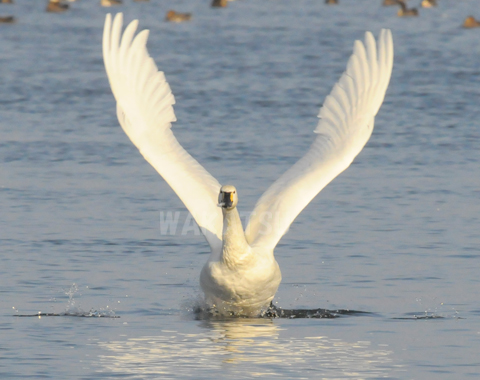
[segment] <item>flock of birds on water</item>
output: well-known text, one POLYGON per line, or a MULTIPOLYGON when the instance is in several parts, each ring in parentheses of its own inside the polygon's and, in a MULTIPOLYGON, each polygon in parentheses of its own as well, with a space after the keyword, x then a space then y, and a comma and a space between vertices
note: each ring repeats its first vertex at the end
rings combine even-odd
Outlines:
MULTIPOLYGON (((398 6, 399 8, 397 15, 400 17, 407 17, 418 16, 419 14, 418 8, 409 8, 407 5, 407 0, 381 0, 383 6, 398 6)), ((46 12, 58 13, 67 11, 70 7, 69 2, 74 2, 77 0, 48 0, 46 8, 46 12)), ((165 20, 171 22, 184 22, 192 19, 192 14, 177 12, 173 10, 170 10, 166 13, 165 20)), ((463 27, 466 28, 473 28, 480 27, 480 21, 476 20, 474 16, 469 16, 464 20, 463 27)), ((109 7, 123 4, 123 0, 99 0, 100 6, 109 7)), ((437 0, 419 0, 421 1, 419 5, 422 8, 431 8, 437 6, 437 0)), ((213 7, 226 7, 231 0, 212 0, 211 5, 213 7)), ((0 16, 0 23, 16 23, 16 17, 9 15, 7 16, 0 16)), ((325 4, 330 5, 338 5, 342 0, 324 0, 325 4)), ((11 4, 16 0, 0 0, 0 3, 11 4)), ((151 0, 131 0, 135 2, 147 2, 151 0)))

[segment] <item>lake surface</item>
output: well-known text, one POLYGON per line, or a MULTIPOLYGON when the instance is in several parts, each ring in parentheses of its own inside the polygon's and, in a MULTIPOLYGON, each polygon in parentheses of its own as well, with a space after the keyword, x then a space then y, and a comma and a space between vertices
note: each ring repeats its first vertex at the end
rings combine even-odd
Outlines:
POLYGON ((67 14, 46 14, 43 1, 16 0, 14 5, 0 4, 0 14, 14 14, 18 21, 12 25, 0 24, 0 378, 5 379, 185 379, 265 379, 478 379, 480 375, 480 31, 460 28, 467 15, 479 17, 477 1, 439 0, 438 8, 421 10, 418 18, 398 19, 395 8, 380 6, 381 0, 340 0, 339 6, 326 6, 322 0, 237 0, 224 9, 210 9, 208 0, 168 0, 126 4, 109 10, 90 0, 75 1, 67 14), (371 140, 350 168, 327 186, 301 214, 275 251, 284 278, 274 301, 277 306, 292 309, 352 309, 372 313, 329 319, 260 319, 196 320, 192 311, 202 297, 197 278, 210 250, 174 193, 140 155, 117 124, 114 101, 103 67, 100 42, 106 11, 124 11, 126 22, 139 17, 141 28, 150 28, 149 50, 172 87, 177 103, 174 130, 181 144, 221 182, 234 184, 240 193, 240 210, 246 216, 264 190, 303 154, 313 140, 319 107, 345 68, 353 43, 369 29, 377 36, 382 27, 392 28, 395 46, 394 73, 371 140), (183 24, 164 23, 164 14, 171 9, 193 13, 193 21, 183 24), (176 231, 161 233, 161 214, 180 212, 176 231), (21 318, 40 312, 73 316, 21 318))

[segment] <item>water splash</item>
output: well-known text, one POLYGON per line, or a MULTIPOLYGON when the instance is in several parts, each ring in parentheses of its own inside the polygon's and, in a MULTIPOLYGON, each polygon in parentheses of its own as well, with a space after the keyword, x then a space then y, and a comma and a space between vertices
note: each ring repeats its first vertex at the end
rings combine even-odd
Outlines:
POLYGON ((37 318, 46 317, 60 316, 73 317, 85 317, 108 318, 119 318, 119 316, 116 316, 114 310, 111 310, 108 306, 105 308, 101 308, 98 310, 92 308, 88 311, 84 311, 79 305, 78 307, 76 300, 74 296, 77 294, 82 295, 79 293, 79 289, 76 283, 73 283, 68 290, 64 290, 65 295, 67 295, 68 299, 66 307, 64 312, 56 313, 45 313, 40 311, 36 314, 15 314, 15 316, 20 317, 39 317, 37 318))
POLYGON ((74 296, 78 291, 78 286, 74 282, 67 291, 64 291, 65 293, 68 297, 67 305, 64 313, 67 315, 72 314, 72 315, 76 314, 80 314, 84 313, 82 309, 77 306, 76 305, 76 301, 74 297, 74 296))
POLYGON ((459 313, 456 309, 452 307, 451 310, 445 310, 447 307, 444 302, 438 302, 436 297, 426 300, 418 297, 414 300, 425 309, 421 312, 412 312, 406 313, 401 317, 392 318, 394 319, 407 320, 419 320, 442 319, 463 319, 459 314, 459 313))
MULTIPOLYGON (((330 310, 321 308, 313 309, 286 309, 276 306, 272 303, 268 308, 264 310, 257 316, 254 318, 274 319, 279 318, 290 319, 305 318, 324 319, 322 318, 331 319, 349 315, 351 316, 360 315, 372 315, 373 313, 368 312, 344 309, 330 310)), ((250 318, 243 315, 228 311, 228 313, 223 312, 214 307, 207 305, 202 297, 198 295, 196 297, 188 300, 183 303, 184 310, 193 315, 196 320, 219 320, 245 318, 250 318)))

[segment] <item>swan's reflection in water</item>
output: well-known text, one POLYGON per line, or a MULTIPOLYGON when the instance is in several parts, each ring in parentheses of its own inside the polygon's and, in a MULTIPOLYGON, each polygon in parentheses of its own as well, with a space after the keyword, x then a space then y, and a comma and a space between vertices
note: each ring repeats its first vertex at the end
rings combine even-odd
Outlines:
POLYGON ((392 372, 400 370, 399 366, 394 364, 391 356, 392 352, 381 347, 373 348, 369 341, 347 342, 322 336, 295 338, 283 338, 282 330, 275 321, 263 319, 233 319, 226 321, 204 321, 201 325, 205 331, 194 334, 189 334, 164 330, 159 335, 125 340, 99 343, 107 352, 100 356, 101 371, 133 378, 165 378, 171 376, 177 378, 224 378, 238 375, 250 377, 271 376, 282 378, 298 377, 332 379, 384 377, 392 372))
POLYGON ((276 343, 278 340, 280 328, 271 320, 261 319, 256 319, 248 321, 247 319, 233 319, 226 321, 204 321, 201 326, 212 332, 212 342, 218 345, 227 355, 223 358, 223 362, 228 363, 250 362, 253 363, 273 363, 278 362, 276 343))

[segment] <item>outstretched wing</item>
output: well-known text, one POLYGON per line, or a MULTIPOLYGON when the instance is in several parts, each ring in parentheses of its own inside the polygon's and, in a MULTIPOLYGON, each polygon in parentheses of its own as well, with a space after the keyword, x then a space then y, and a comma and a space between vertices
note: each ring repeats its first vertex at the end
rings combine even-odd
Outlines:
POLYGON ((307 154, 302 158, 267 189, 257 203, 255 207, 246 230, 247 241, 253 246, 260 246, 266 249, 273 249, 297 216, 316 195, 331 181, 349 166, 370 138, 374 125, 374 118, 382 104, 391 74, 393 62, 393 42, 390 30, 382 30, 378 40, 378 50, 372 33, 366 32, 365 43, 356 40, 353 53, 349 60, 346 70, 325 101, 318 116, 320 120, 316 129, 317 136, 307 154))
POLYGON ((121 36, 123 15, 119 12, 112 23, 111 14, 106 15, 103 38, 103 54, 106 70, 113 93, 117 102, 117 117, 124 131, 145 158, 167 182, 183 202, 202 230, 213 252, 221 250, 222 242, 222 211, 217 205, 219 192, 221 185, 191 156, 180 145, 171 130, 171 123, 176 120, 172 105, 175 101, 163 72, 158 71, 154 61, 149 55, 146 46, 149 30, 144 30, 134 37, 138 21, 132 21, 121 36))

